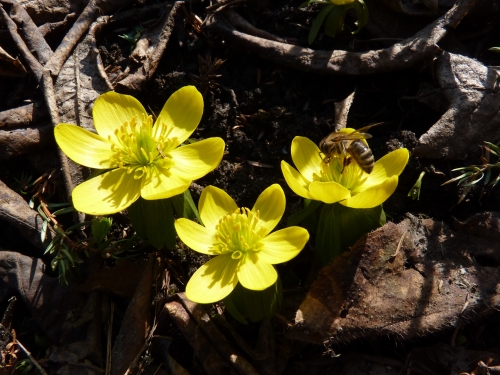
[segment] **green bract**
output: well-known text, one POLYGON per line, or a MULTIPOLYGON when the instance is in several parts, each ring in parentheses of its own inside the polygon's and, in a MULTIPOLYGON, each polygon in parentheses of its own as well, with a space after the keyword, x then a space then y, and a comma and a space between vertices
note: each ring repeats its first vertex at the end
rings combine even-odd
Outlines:
POLYGON ((77 186, 72 192, 73 204, 78 211, 96 215, 112 214, 127 208, 141 196, 145 199, 164 199, 183 193, 189 186, 193 180, 201 177, 216 168, 223 156, 224 142, 221 138, 211 138, 192 144, 179 147, 194 131, 198 125, 203 113, 203 98, 194 86, 187 86, 180 89, 169 98, 153 126, 152 117, 147 115, 141 103, 131 96, 110 92, 103 94, 95 101, 93 109, 94 125, 98 134, 90 132, 78 126, 69 124, 61 124, 55 127, 55 138, 60 148, 76 163, 92 168, 106 170, 104 173, 77 186))
MULTIPOLYGON (((307 138, 297 136, 292 140, 291 155, 297 170, 283 160, 281 164, 283 174, 290 188, 297 194, 302 197, 323 202, 329 204, 338 202, 346 207, 357 208, 373 208, 383 203, 396 189, 398 182, 398 177, 406 166, 409 156, 408 150, 404 148, 393 151, 375 162, 375 166, 371 174, 367 174, 353 161, 343 169, 343 158, 334 154, 328 163, 324 162, 320 151, 316 144, 307 138)), ((347 128, 342 131, 351 132, 356 130, 347 128)))
POLYGON ((285 262, 293 258, 302 250, 309 238, 308 231, 299 227, 291 227, 271 233, 280 220, 285 210, 285 196, 281 186, 274 184, 261 193, 252 209, 238 208, 235 202, 226 192, 210 185, 202 191, 199 203, 199 210, 204 226, 186 219, 176 219, 175 226, 178 236, 188 246, 199 253, 216 256, 198 269, 188 282, 186 292, 187 298, 199 303, 211 303, 221 300, 230 294, 239 282, 245 288, 253 290, 265 290, 277 281, 277 272, 272 265, 285 262))

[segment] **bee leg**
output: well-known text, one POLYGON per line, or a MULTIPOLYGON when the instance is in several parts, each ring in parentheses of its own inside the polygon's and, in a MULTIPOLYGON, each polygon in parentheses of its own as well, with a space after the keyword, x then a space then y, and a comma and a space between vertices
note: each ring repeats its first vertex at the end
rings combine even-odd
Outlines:
POLYGON ((349 157, 345 157, 343 160, 343 167, 341 173, 342 175, 345 169, 351 162, 351 158, 349 157))

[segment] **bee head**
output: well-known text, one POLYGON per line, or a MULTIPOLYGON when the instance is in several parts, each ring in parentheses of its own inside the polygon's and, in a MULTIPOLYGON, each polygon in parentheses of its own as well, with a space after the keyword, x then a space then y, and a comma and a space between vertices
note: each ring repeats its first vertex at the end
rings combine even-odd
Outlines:
POLYGON ((320 142, 319 147, 322 153, 326 155, 330 152, 330 148, 325 138, 320 142))

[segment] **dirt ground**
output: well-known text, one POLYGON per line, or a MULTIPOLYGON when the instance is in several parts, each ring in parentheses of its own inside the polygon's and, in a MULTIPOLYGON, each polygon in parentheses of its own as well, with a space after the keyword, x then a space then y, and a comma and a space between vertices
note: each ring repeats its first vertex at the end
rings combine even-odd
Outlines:
MULTIPOLYGON (((367 1, 371 21, 358 35, 351 35, 356 17, 349 12, 344 30, 333 39, 320 32, 318 39, 309 47, 308 31, 319 7, 299 8, 300 1, 282 0, 234 1, 218 12, 214 2, 187 1, 172 18, 171 33, 154 75, 138 89, 117 84, 115 90, 133 95, 156 116, 170 95, 184 85, 195 85, 203 93, 205 106, 202 121, 192 137, 197 140, 215 136, 223 138, 227 145, 221 164, 211 173, 193 183, 190 190, 196 203, 204 186, 213 185, 225 190, 241 206, 251 207, 260 193, 275 182, 286 191, 287 209, 279 228, 285 227, 288 216, 302 208, 302 200, 286 185, 280 166, 282 159, 293 165, 289 149, 294 136, 305 136, 317 143, 340 122, 335 108, 355 91, 354 100, 343 121, 353 129, 380 122, 385 124, 371 129, 370 147, 376 159, 398 148, 407 147, 411 156, 395 192, 383 205, 389 221, 411 233, 403 240, 399 231, 385 227, 359 242, 348 254, 321 271, 314 260, 314 237, 296 259, 277 268, 282 276, 284 295, 283 309, 270 321, 242 325, 224 312, 224 305, 195 306, 181 294, 190 275, 207 260, 179 243, 175 250, 157 250, 143 241, 134 245, 132 260, 117 261, 94 254, 82 261, 67 287, 49 267, 53 258, 33 238, 39 236, 36 224, 25 225, 12 212, 1 208, 0 314, 7 310, 11 296, 18 297, 12 318, 5 315, 0 328, 0 373, 37 374, 43 370, 48 374, 118 374, 123 373, 180 374, 494 374, 500 369, 498 310, 498 255, 500 196, 497 189, 477 183, 459 204, 463 187, 442 184, 458 174, 451 169, 484 163, 485 150, 476 139, 497 143, 500 139, 500 105, 496 66, 500 64, 500 54, 487 49, 500 45, 500 2, 491 0, 472 2, 459 23, 442 27, 446 34, 437 44, 440 48, 431 55, 415 46, 404 59, 392 51, 365 63, 363 52, 389 49, 410 39, 453 10, 451 1, 424 2, 367 1), (230 18, 227 12, 236 12, 256 28, 286 40, 291 46, 329 52, 348 51, 347 66, 333 64, 332 72, 285 62, 306 60, 295 57, 306 50, 278 54, 275 45, 264 50, 263 36, 257 35, 251 45, 234 35, 245 32, 240 25, 228 32, 218 27, 230 18), (456 79, 457 86, 493 95, 491 101, 475 102, 477 94, 449 94, 453 90, 443 78, 444 52, 479 64, 497 77, 483 87, 456 79), (391 291, 407 277, 411 285, 421 285, 405 272, 418 270, 425 290, 425 280, 438 280, 428 296, 428 306, 420 310, 391 291), (453 128, 461 143, 438 140, 445 128, 437 128, 431 142, 426 143, 425 135, 451 112, 468 126, 453 128), (373 273, 385 250, 395 256, 379 267, 390 270, 383 279, 373 273), (407 197, 421 172, 425 171, 419 201, 407 197), (27 350, 7 345, 14 342, 7 327, 11 327, 27 350), (344 333, 331 327, 347 315, 354 316, 351 321, 343 320, 344 333), (383 303, 370 306, 360 307, 375 294, 383 303), (443 157, 417 148, 431 144, 443 157), (454 95, 469 101, 470 105, 456 103, 454 95), (116 281, 126 273, 131 276, 127 283, 116 281), (393 237, 398 249, 384 245, 393 237), (302 311, 305 319, 300 325, 297 311, 302 311), (217 62, 221 65, 207 73, 206 69, 217 62), (328 299, 338 295, 338 306, 328 299), (462 283, 461 275, 474 275, 462 283), (362 273, 367 281, 356 282, 362 273), (405 271, 395 271, 397 262, 405 271), (323 332, 319 339, 312 332, 323 332)), ((5 151, 0 154, 1 205, 14 201, 11 191, 28 203, 34 190, 20 183, 29 175, 34 180, 61 164, 52 133, 53 114, 46 104, 47 88, 31 69, 3 20, 0 27, 0 47, 15 58, 19 56, 28 71, 23 77, 0 75, 0 141, 5 151), (2 113, 32 103, 46 110, 38 118, 13 126, 2 124, 2 113), (38 129, 36 140, 12 133, 38 129)), ((120 6, 109 0, 95 15, 113 15, 113 19, 97 33, 95 54, 99 53, 102 65, 111 82, 133 64, 129 57, 136 45, 120 36, 155 28, 168 13, 175 2, 146 1, 120 6)), ((21 2, 37 26, 61 21, 69 12, 82 13, 86 2, 60 1, 61 14, 56 12, 57 0, 45 1, 54 12, 46 15, 28 0, 21 2)), ((53 203, 68 201, 63 173, 48 182, 52 187, 45 199, 53 203)), ((74 23, 75 18, 44 37, 54 52, 74 23)), ((126 212, 114 215, 115 234, 132 233, 126 212)), ((480 76, 471 64, 462 61, 449 65, 458 78, 458 67, 470 67, 470 76, 480 76)), ((0 0, 8 11, 14 0, 0 0)), ((65 217, 62 226, 71 226, 73 218, 65 217)))

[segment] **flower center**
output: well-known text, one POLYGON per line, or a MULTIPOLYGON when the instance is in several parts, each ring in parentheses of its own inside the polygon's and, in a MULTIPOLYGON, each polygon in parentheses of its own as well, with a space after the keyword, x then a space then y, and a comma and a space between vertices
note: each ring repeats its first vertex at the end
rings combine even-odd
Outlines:
POLYGON ((323 182, 328 182, 333 181, 338 183, 351 191, 351 193, 357 193, 357 187, 361 185, 365 181, 368 176, 368 174, 362 170, 354 160, 350 160, 350 163, 344 167, 344 155, 332 155, 328 163, 321 161, 321 169, 320 176, 318 176, 317 180, 323 182))
POLYGON ((259 252, 262 248, 260 241, 265 235, 265 229, 259 223, 259 211, 253 212, 246 208, 238 208, 234 213, 222 217, 216 227, 215 241, 213 248, 217 253, 222 254, 231 253, 232 259, 239 259, 244 256, 246 252, 259 252))
POLYGON ((119 128, 115 130, 115 137, 108 136, 108 140, 112 143, 111 147, 114 153, 112 159, 117 163, 119 168, 126 169, 128 174, 133 173, 135 179, 139 179, 145 176, 149 173, 149 167, 153 164, 160 168, 167 169, 171 168, 173 164, 172 158, 168 152, 178 145, 176 137, 169 138, 169 131, 160 134, 155 137, 153 134, 153 121, 151 116, 146 116, 144 113, 141 120, 136 115, 128 122, 126 122, 119 128))

